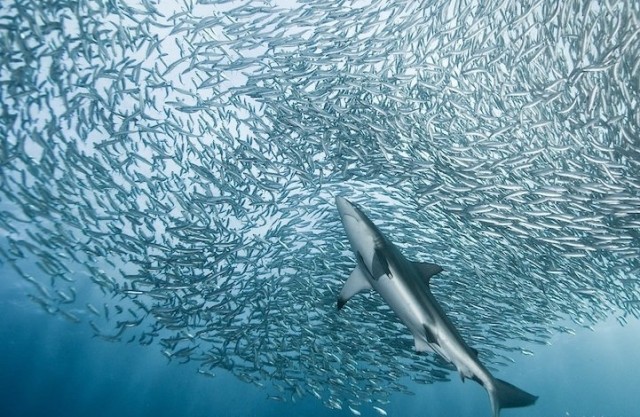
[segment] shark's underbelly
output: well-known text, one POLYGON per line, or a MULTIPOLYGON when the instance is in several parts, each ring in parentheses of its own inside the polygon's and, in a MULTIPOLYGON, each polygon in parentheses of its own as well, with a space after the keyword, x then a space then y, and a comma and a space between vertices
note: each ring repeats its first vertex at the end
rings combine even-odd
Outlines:
POLYGON ((374 283, 374 288, 382 297, 415 338, 419 338, 430 347, 430 349, 455 366, 459 373, 466 378, 483 377, 482 367, 444 313, 434 298, 427 289, 418 293, 400 282, 395 278, 382 277, 374 283))

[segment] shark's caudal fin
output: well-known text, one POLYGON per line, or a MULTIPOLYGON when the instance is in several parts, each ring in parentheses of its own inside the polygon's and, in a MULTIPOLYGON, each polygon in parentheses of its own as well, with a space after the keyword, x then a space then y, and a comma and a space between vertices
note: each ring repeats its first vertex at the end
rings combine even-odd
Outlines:
POLYGON ((499 417, 501 408, 513 408, 529 406, 535 403, 538 397, 528 393, 503 380, 497 379, 493 379, 493 386, 488 389, 489 394, 493 411, 493 417, 499 417))

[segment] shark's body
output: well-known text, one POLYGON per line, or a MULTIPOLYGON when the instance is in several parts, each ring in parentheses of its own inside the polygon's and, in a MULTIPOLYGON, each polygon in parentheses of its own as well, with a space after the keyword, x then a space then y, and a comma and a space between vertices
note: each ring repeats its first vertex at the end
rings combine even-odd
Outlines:
POLYGON ((414 338, 416 351, 434 351, 454 365, 463 379, 470 378, 481 384, 489 394, 494 417, 498 417, 501 408, 520 407, 531 405, 536 401, 537 397, 493 376, 479 360, 477 351, 466 344, 429 289, 429 281, 432 276, 443 270, 440 266, 429 263, 410 262, 400 252, 379 230, 358 207, 341 197, 336 197, 336 203, 340 216, 353 250, 356 255, 357 265, 344 286, 338 298, 338 310, 353 296, 360 291, 375 289, 389 306, 409 329, 414 338))

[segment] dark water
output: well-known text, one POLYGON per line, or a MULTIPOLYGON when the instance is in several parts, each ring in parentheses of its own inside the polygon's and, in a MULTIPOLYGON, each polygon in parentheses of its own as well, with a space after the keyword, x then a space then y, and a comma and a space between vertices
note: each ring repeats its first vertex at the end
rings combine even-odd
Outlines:
MULTIPOLYGON (((267 391, 241 382, 225 371, 217 371, 214 379, 195 374, 196 366, 170 364, 158 353, 134 344, 109 343, 92 337, 88 329, 48 315, 24 300, 23 288, 8 270, 3 268, 0 295, 0 415, 6 417, 55 415, 72 417, 143 416, 230 416, 352 416, 349 410, 330 410, 313 398, 302 399, 296 403, 284 403, 267 399, 267 391)), ((520 381, 541 397, 533 408, 505 411, 506 416, 538 416, 631 417, 638 416, 637 391, 640 381, 637 365, 640 361, 640 322, 634 321, 623 327, 613 320, 597 326, 594 331, 580 330, 575 334, 554 337, 550 346, 532 348, 534 355, 520 359, 516 365, 500 372, 502 378, 520 381)), ((462 383, 454 375, 452 382, 410 386, 416 395, 393 394, 384 408, 390 416, 487 416, 489 406, 484 389, 473 383, 462 383)), ((380 415, 364 406, 362 416, 380 415)))

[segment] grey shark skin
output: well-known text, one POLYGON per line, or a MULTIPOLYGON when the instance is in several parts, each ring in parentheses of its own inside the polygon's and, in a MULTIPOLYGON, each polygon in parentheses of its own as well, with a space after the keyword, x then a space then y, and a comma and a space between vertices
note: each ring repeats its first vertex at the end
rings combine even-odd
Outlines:
POLYGON ((534 404, 538 397, 530 394, 502 380, 495 378, 479 360, 477 351, 466 344, 429 289, 429 278, 443 270, 439 265, 428 263, 412 262, 406 259, 358 207, 342 197, 336 197, 336 204, 343 224, 352 248, 356 256, 357 265, 345 284, 338 297, 337 305, 339 310, 354 295, 362 291, 373 289, 377 291, 388 305, 408 328, 414 337, 416 351, 424 352, 428 351, 435 352, 454 365, 463 379, 470 378, 482 385, 487 391, 490 399, 494 417, 498 417, 502 408, 522 407, 534 404))

